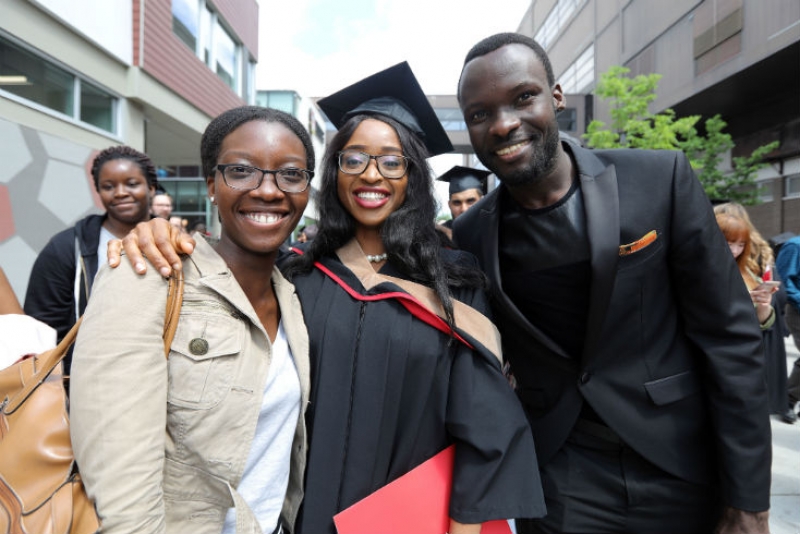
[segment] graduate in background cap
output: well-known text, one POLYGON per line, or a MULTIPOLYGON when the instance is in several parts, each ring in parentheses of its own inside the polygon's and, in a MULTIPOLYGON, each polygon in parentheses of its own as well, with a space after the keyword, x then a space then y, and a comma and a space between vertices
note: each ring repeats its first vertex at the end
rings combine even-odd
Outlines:
POLYGON ((454 220, 478 201, 486 194, 487 179, 491 172, 489 171, 460 166, 454 166, 436 180, 449 183, 449 196, 448 205, 452 218, 441 225, 451 230, 454 220))
POLYGON ((281 266, 294 285, 309 329, 312 393, 307 413, 310 441, 303 506, 295 533, 336 534, 334 516, 455 443, 456 448, 449 513, 451 534, 479 533, 482 521, 522 517, 541 517, 545 512, 531 433, 521 405, 501 372, 497 331, 485 315, 488 311, 484 275, 476 269, 473 255, 441 248, 434 223, 437 209, 428 157, 452 150, 452 145, 407 63, 401 63, 367 78, 317 102, 339 131, 330 142, 320 170, 318 235, 302 252, 281 266))

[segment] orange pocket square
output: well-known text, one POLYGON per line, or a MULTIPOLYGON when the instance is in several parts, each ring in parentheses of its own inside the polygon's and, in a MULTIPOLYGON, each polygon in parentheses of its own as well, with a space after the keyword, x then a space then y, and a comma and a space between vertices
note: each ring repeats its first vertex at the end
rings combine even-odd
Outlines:
POLYGON ((658 235, 656 230, 652 230, 639 239, 633 242, 619 246, 619 256, 626 256, 638 252, 656 241, 658 235))

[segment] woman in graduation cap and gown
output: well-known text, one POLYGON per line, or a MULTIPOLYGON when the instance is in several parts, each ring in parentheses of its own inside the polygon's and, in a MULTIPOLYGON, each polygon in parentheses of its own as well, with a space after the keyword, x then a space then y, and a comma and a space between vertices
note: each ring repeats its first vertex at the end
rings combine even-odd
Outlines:
POLYGON ((340 129, 328 145, 317 202, 320 213, 318 238, 286 269, 296 287, 310 333, 312 360, 312 394, 309 423, 311 441, 301 526, 308 533, 333 532, 332 516, 402 475, 454 442, 456 447, 450 508, 452 534, 463 526, 493 519, 540 516, 544 513, 533 445, 521 406, 500 370, 498 334, 489 319, 483 277, 474 258, 467 253, 440 248, 434 225, 436 205, 427 157, 452 150, 452 145, 407 64, 402 62, 318 102, 321 108, 340 129), (409 300, 409 291, 418 302, 430 302, 424 309, 409 300))
MULTIPOLYGON (((456 444, 449 509, 451 534, 480 532, 480 523, 494 519, 542 517, 545 511, 533 442, 524 412, 500 369, 499 334, 487 317, 490 311, 484 291, 485 279, 469 253, 440 248, 434 225, 436 207, 430 170, 425 158, 453 150, 449 140, 406 62, 398 64, 318 102, 338 130, 327 149, 317 203, 320 211, 318 236, 303 252, 286 260, 282 267, 295 286, 309 331, 312 392, 307 418, 310 439, 304 500, 297 532, 336 534, 333 516, 405 474, 450 445, 456 444)), ((157 251, 154 246, 143 250, 157 267, 167 266, 159 253, 174 254, 174 250, 157 251)), ((134 240, 125 241, 131 262, 142 260, 134 240)), ((141 242, 153 243, 153 235, 144 235, 141 242)), ((172 235, 177 245, 186 240, 172 235)))

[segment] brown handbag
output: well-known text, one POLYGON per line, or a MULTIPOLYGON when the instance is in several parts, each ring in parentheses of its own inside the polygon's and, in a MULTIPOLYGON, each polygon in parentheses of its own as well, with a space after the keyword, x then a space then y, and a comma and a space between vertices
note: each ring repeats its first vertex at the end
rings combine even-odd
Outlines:
MULTIPOLYGON (((81 322, 80 318, 56 348, 18 362, 0 372, 0 425, 0 533, 15 534, 91 534, 100 530, 100 522, 92 502, 87 495, 76 467, 71 445, 66 393, 64 388, 61 362, 75 339, 81 322)), ((177 273, 169 281, 169 287, 163 335, 165 356, 169 356, 169 349, 178 324, 183 293, 183 274, 177 273)))

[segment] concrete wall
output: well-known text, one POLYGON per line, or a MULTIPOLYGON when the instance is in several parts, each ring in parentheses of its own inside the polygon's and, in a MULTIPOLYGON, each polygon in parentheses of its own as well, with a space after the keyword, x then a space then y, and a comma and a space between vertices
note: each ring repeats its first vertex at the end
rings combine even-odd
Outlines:
POLYGON ((0 119, 0 160, 3 164, 0 168, 0 266, 5 272, 20 302, 23 302, 31 267, 39 252, 54 234, 72 225, 81 218, 91 213, 103 213, 102 205, 96 193, 90 173, 91 163, 97 152, 96 148, 71 139, 0 119))

